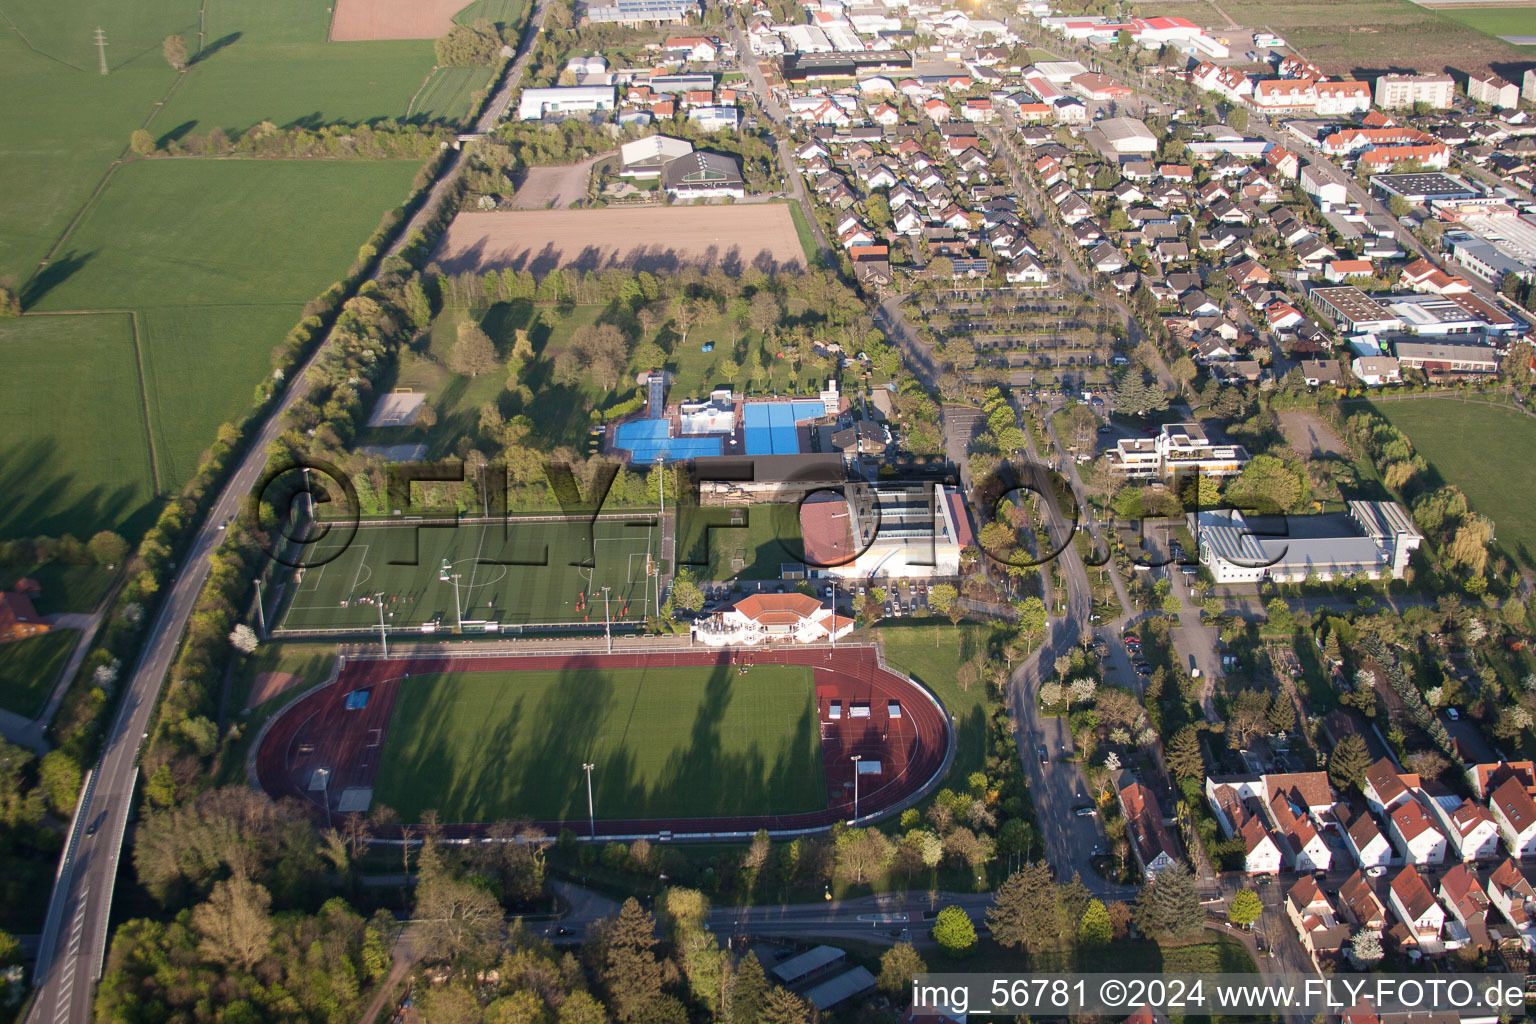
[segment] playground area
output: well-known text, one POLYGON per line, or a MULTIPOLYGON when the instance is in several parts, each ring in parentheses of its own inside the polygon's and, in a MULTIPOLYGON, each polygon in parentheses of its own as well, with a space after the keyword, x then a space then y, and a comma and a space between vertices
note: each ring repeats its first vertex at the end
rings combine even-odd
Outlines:
POLYGON ((657 608, 654 558, 659 552, 660 528, 655 516, 637 512, 627 516, 552 516, 481 520, 405 521, 360 524, 354 535, 337 527, 303 551, 304 568, 294 569, 283 585, 274 634, 397 632, 498 632, 532 626, 641 622, 657 608))

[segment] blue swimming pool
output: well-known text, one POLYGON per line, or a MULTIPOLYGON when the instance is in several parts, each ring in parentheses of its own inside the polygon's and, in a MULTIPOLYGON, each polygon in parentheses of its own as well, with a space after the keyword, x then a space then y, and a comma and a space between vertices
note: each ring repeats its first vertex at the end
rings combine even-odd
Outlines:
POLYGON ((722 451, 722 438, 718 436, 673 438, 668 437, 669 421, 661 418, 627 422, 615 429, 615 446, 630 453, 631 460, 636 463, 672 462, 691 458, 720 455, 722 451))
POLYGON ((797 423, 825 416, 825 405, 820 401, 787 401, 783 402, 746 402, 743 407, 744 424, 743 447, 746 455, 797 454, 800 450, 796 427, 797 423))

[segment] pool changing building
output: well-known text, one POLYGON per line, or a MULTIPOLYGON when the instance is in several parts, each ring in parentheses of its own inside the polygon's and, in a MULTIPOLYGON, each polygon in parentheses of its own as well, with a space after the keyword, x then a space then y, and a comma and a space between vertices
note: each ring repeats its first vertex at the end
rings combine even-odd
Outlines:
POLYGON ((1388 573, 1401 579, 1412 553, 1424 539, 1405 507, 1393 502, 1350 501, 1346 513, 1299 516, 1244 517, 1242 512, 1228 508, 1188 513, 1187 525, 1196 540, 1200 562, 1209 570, 1216 584, 1301 581, 1312 575, 1324 581, 1355 575, 1376 579, 1388 573))

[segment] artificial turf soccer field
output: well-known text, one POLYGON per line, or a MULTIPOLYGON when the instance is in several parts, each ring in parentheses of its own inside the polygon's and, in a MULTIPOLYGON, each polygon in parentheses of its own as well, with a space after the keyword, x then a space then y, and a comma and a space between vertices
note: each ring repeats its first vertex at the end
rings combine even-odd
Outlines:
POLYGON ((279 631, 378 629, 381 603, 389 630, 417 630, 428 622, 452 630, 460 611, 466 623, 492 622, 505 626, 604 622, 603 586, 608 586, 612 621, 641 621, 656 608, 652 580, 646 576, 647 554, 658 555, 660 528, 641 515, 596 520, 554 519, 465 522, 449 527, 426 527, 408 523, 362 524, 349 542, 338 532, 307 548, 303 561, 313 566, 289 577, 279 631), (441 579, 444 560, 458 577, 458 605, 453 581, 441 579), (341 551, 335 559, 316 565, 338 547, 341 551))
POLYGON ((465 673, 414 676, 401 683, 379 762, 373 797, 413 822, 431 808, 446 822, 491 822, 511 818, 582 821, 587 814, 584 763, 591 763, 594 804, 597 818, 687 818, 807 812, 826 808, 827 802, 811 668, 803 666, 759 665, 742 674, 733 666, 465 673))

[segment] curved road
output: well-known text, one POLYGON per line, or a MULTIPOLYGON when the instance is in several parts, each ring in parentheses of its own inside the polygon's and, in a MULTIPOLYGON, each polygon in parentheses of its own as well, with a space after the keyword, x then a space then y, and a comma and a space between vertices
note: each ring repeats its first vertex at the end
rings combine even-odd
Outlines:
MULTIPOLYGON (((91 1024, 94 986, 102 970, 106 951, 111 897, 136 782, 138 756, 157 699, 198 595, 209 573, 209 557, 224 536, 217 524, 235 515, 265 469, 268 446, 281 432, 285 413, 310 390, 307 372, 330 341, 329 334, 304 366, 290 376, 291 382, 236 470, 232 473, 182 557, 181 566, 163 598, 106 739, 102 755, 81 796, 61 860, 42 935, 34 983, 38 990, 27 1020, 31 1024, 91 1024)), ((519 54, 476 127, 483 132, 494 126, 496 115, 507 108, 543 22, 545 3, 538 0, 519 54)), ((391 253, 425 223, 465 163, 462 149, 447 163, 421 211, 400 231, 391 253)))

